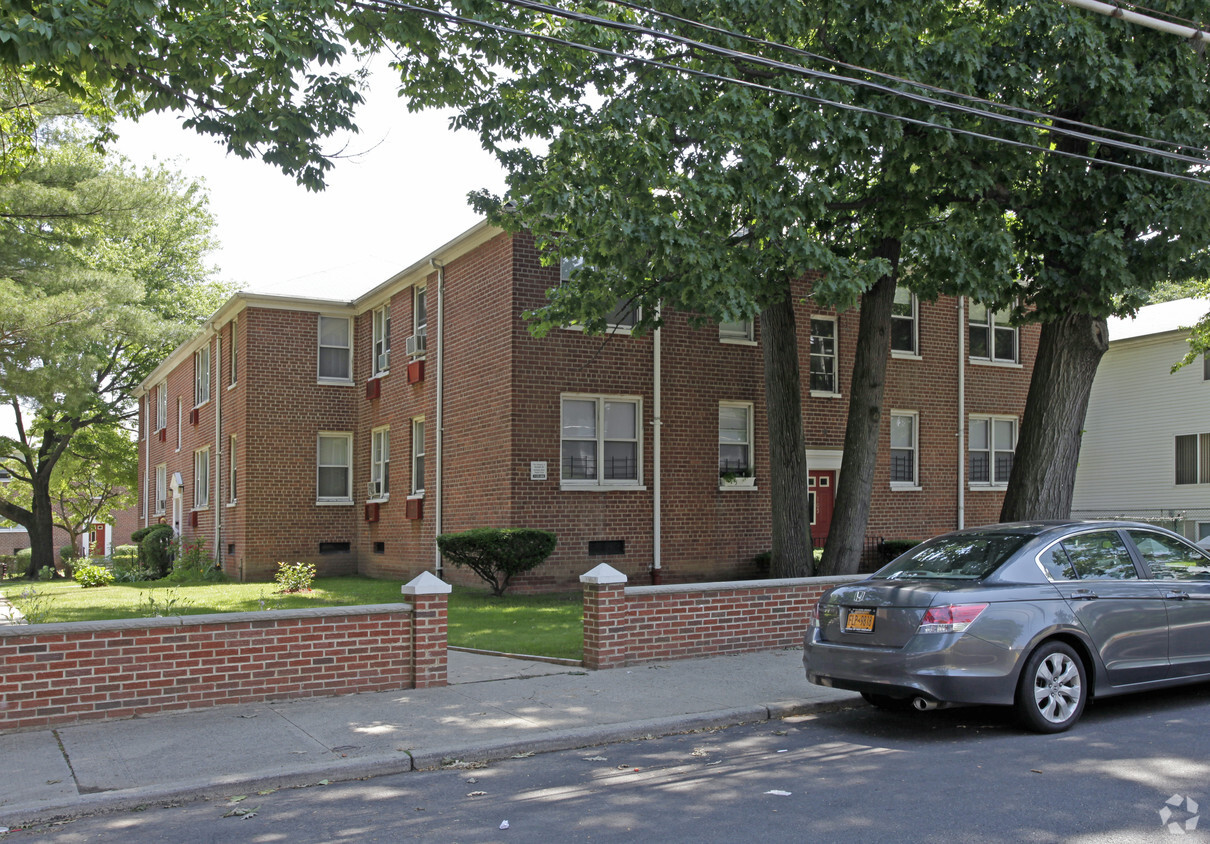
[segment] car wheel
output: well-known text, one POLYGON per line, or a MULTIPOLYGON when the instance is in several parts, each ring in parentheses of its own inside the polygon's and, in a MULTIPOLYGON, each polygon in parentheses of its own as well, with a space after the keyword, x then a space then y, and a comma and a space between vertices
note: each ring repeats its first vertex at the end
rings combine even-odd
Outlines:
POLYGON ((1043 733, 1056 733, 1069 729, 1080 718, 1086 702, 1087 690, 1083 661, 1071 647, 1061 642, 1054 641, 1041 644, 1027 659, 1019 681, 1015 704, 1018 713, 1025 726, 1032 731, 1043 733))
POLYGON ((862 692, 861 695, 868 703, 877 708, 887 711, 893 711, 902 712, 912 710, 912 702, 911 698, 898 698, 876 693, 862 692))

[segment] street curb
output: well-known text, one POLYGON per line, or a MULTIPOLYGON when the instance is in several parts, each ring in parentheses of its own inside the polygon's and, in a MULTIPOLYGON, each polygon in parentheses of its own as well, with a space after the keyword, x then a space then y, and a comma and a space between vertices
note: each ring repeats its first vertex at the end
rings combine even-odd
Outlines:
POLYGON ((316 786, 323 780, 336 783, 416 771, 436 770, 454 763, 478 763, 503 760, 516 756, 569 750, 724 727, 849 708, 862 703, 856 695, 851 699, 816 701, 785 701, 617 724, 545 732, 522 739, 452 746, 439 750, 405 751, 327 762, 285 771, 254 771, 205 780, 184 781, 167 786, 144 786, 115 792, 81 795, 69 801, 0 808, 0 827, 24 828, 73 817, 110 813, 157 805, 228 797, 265 790, 316 786))

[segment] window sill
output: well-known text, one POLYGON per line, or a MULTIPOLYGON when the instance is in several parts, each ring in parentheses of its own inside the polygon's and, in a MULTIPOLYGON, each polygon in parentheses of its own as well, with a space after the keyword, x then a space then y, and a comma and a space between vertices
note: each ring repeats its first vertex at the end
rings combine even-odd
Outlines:
POLYGON ((911 352, 891 350, 891 359, 906 360, 912 360, 917 361, 924 360, 920 354, 911 352))
POLYGON ((226 504, 227 509, 228 508, 233 508, 237 506, 238 502, 236 499, 235 501, 231 501, 226 504))
POLYGON ((318 506, 350 506, 354 504, 354 501, 350 498, 346 499, 317 499, 315 503, 318 506))
POLYGON ((810 390, 809 395, 814 398, 825 398, 838 399, 843 397, 841 393, 828 391, 824 391, 810 390))
POLYGON ((367 382, 378 379, 382 379, 390 374, 390 370, 386 369, 372 374, 367 380, 367 382))
POLYGON ((425 496, 424 490, 420 490, 415 492, 411 493, 407 496, 407 500, 423 500, 425 496))
POLYGON ((978 358, 968 358, 970 365, 994 367, 999 368, 1023 369, 1023 365, 1017 362, 994 360, 978 358))
POLYGON ((192 410, 198 410, 203 407, 209 403, 210 399, 206 399, 206 400, 200 403, 193 406, 192 410))
POLYGON ((1005 491, 1007 488, 1007 484, 992 484, 970 483, 968 486, 968 490, 974 492, 978 491, 1001 492, 1005 491))
POLYGON ((578 484, 565 482, 561 482, 559 490, 564 491, 603 492, 628 491, 647 491, 647 486, 640 484, 635 484, 627 485, 623 484, 611 485, 589 484, 578 484))
POLYGON ((318 385, 341 386, 356 386, 354 381, 351 379, 323 379, 321 378, 316 380, 318 385))
POLYGON ((754 484, 747 485, 722 483, 718 486, 719 491, 755 491, 759 488, 754 484))
POLYGON ((390 498, 389 493, 388 495, 368 498, 365 503, 370 504, 380 504, 389 502, 390 498))
POLYGON ((237 386, 238 386, 238 382, 232 382, 227 385, 226 389, 229 391, 233 389, 237 386))
POLYGON ((758 346, 758 343, 754 340, 742 338, 724 338, 720 337, 719 340, 720 344, 753 347, 758 346))
POLYGON ((205 512, 210 509, 208 504, 206 505, 192 508, 190 512, 205 512))
POLYGON ((917 492, 922 491, 922 487, 916 484, 891 482, 890 487, 891 491, 906 491, 917 492))

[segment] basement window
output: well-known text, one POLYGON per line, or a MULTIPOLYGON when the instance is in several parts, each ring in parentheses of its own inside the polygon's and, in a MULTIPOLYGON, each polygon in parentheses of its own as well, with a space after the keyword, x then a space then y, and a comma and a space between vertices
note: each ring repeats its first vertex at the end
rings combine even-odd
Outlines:
POLYGON ((351 549, 351 543, 346 541, 344 542, 319 542, 319 552, 321 555, 326 554, 348 553, 351 549))
POLYGON ((625 540, 599 540, 597 541, 589 541, 588 546, 588 556, 600 556, 625 555, 625 540))

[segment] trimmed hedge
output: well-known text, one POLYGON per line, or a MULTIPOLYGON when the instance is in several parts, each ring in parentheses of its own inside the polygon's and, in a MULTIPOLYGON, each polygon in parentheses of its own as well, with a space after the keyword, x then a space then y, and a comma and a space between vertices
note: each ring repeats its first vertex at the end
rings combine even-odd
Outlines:
POLYGON ((553 532, 526 528, 481 528, 458 533, 441 535, 437 539, 438 547, 445 558, 455 565, 468 567, 492 587, 493 596, 502 597, 514 575, 536 568, 552 553, 558 541, 553 532))
POLYGON ((153 571, 161 578, 166 576, 172 571, 172 559, 173 531, 171 526, 164 524, 157 524, 135 530, 131 535, 131 540, 139 544, 138 561, 140 565, 153 571))

